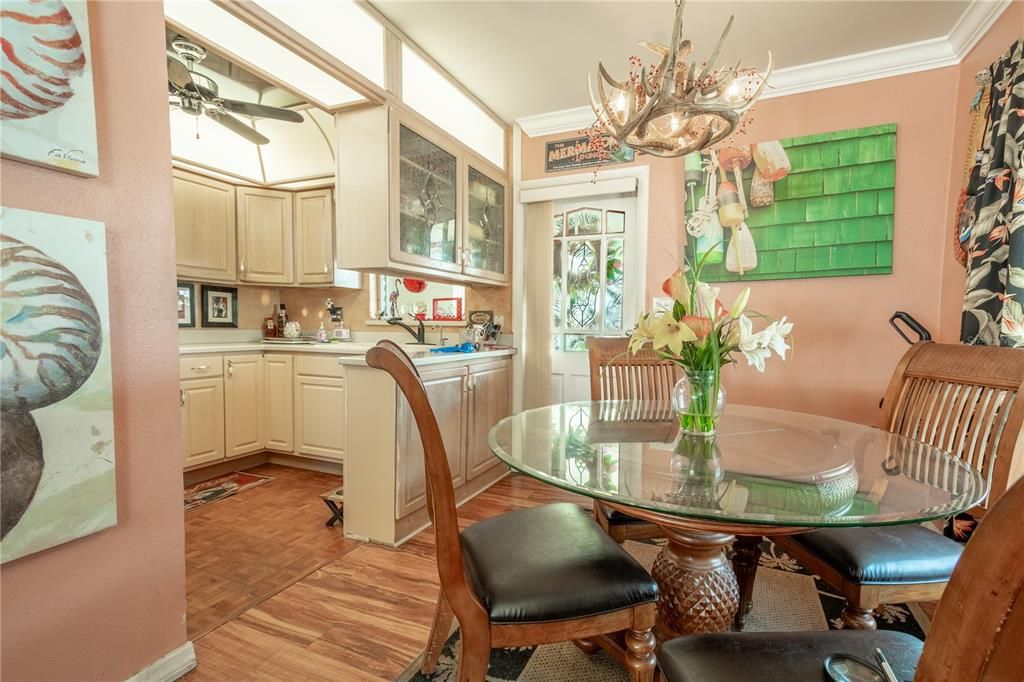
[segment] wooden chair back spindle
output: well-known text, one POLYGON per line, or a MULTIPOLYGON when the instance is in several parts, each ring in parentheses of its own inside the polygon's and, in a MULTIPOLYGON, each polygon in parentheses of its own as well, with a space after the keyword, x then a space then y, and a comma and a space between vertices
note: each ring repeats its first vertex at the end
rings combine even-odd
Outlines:
POLYGON ((629 339, 624 337, 616 338, 591 337, 588 341, 588 351, 590 371, 591 400, 643 400, 670 401, 672 389, 681 376, 681 371, 677 365, 661 358, 658 353, 648 348, 641 350, 635 354, 630 354, 628 348, 629 339))
POLYGON ((472 609, 479 613, 482 609, 472 592, 465 574, 452 478, 445 447, 437 421, 418 371, 407 354, 395 343, 384 339, 366 353, 366 364, 390 374, 407 400, 417 425, 424 452, 426 483, 425 489, 428 514, 434 528, 438 570, 442 588, 456 614, 462 617, 465 609, 472 609))
POLYGON ((915 682, 1021 680, 1020 646, 1024 639, 1024 545, 1019 541, 1024 535, 1024 483, 1016 483, 983 519, 962 556, 940 601, 914 677, 915 682))
POLYGON ((1003 494, 1009 483, 1014 452, 1024 419, 1024 353, 1017 349, 953 344, 941 344, 925 341, 913 345, 897 366, 885 396, 878 424, 879 428, 906 436, 950 452, 962 461, 983 473, 990 483, 990 493, 979 512, 990 506, 1003 494))

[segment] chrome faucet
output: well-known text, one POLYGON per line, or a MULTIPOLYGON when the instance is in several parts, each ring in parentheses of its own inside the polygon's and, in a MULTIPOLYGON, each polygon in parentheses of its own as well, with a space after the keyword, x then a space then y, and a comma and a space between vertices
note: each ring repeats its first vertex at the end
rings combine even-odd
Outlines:
POLYGON ((398 317, 388 318, 386 322, 390 325, 400 326, 409 332, 414 338, 417 345, 426 345, 425 336, 425 326, 423 320, 414 317, 417 323, 417 329, 415 330, 405 323, 398 317))

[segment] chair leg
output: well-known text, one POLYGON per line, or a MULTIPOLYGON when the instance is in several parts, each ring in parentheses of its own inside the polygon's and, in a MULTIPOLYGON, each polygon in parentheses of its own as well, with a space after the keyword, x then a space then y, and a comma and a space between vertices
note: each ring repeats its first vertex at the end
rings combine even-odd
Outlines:
POLYGON ((469 628, 463 627, 461 631, 460 648, 457 678, 458 682, 484 682, 488 668, 491 650, 490 633, 489 628, 469 628))
POLYGON ((865 607, 848 602, 846 607, 840 615, 845 627, 850 629, 873 630, 877 630, 877 623, 873 614, 874 606, 865 607))
POLYGON ((651 629, 631 629, 625 634, 626 656, 626 665, 629 671, 629 682, 653 682, 657 663, 655 655, 656 641, 651 629))
POLYGON ((433 622, 427 646, 421 666, 421 671, 424 675, 432 673, 436 665, 437 661, 450 632, 453 619, 453 613, 442 589, 439 593, 433 622))

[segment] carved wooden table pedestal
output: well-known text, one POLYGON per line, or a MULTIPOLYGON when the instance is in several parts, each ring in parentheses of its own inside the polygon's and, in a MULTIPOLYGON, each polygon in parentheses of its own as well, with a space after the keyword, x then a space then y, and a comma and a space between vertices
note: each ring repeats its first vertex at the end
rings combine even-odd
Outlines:
POLYGON ((741 626, 752 595, 753 581, 760 552, 757 545, 761 537, 806 532, 809 528, 728 523, 670 516, 636 508, 605 502, 611 507, 659 525, 668 541, 654 562, 652 572, 661 592, 658 604, 658 621, 654 631, 658 639, 664 641, 684 635, 726 632, 732 629, 734 623, 741 626), (731 562, 725 552, 737 542, 737 555, 731 562), (736 568, 741 568, 743 580, 738 582, 736 568), (743 536, 737 541, 737 533, 743 536))

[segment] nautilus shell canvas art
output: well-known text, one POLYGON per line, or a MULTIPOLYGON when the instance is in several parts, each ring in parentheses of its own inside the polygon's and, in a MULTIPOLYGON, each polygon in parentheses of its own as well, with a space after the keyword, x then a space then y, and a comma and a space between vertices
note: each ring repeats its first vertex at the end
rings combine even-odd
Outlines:
POLYGON ((24 210, 0 207, 0 513, 0 562, 6 562, 111 527, 117 523, 115 480, 114 437, 105 236, 103 223, 24 210))
POLYGON ((99 172, 95 108, 87 4, 84 0, 4 0, 0 5, 0 34, 4 43, 0 58, 3 74, 0 80, 0 152, 6 156, 87 176, 97 176, 99 172))

